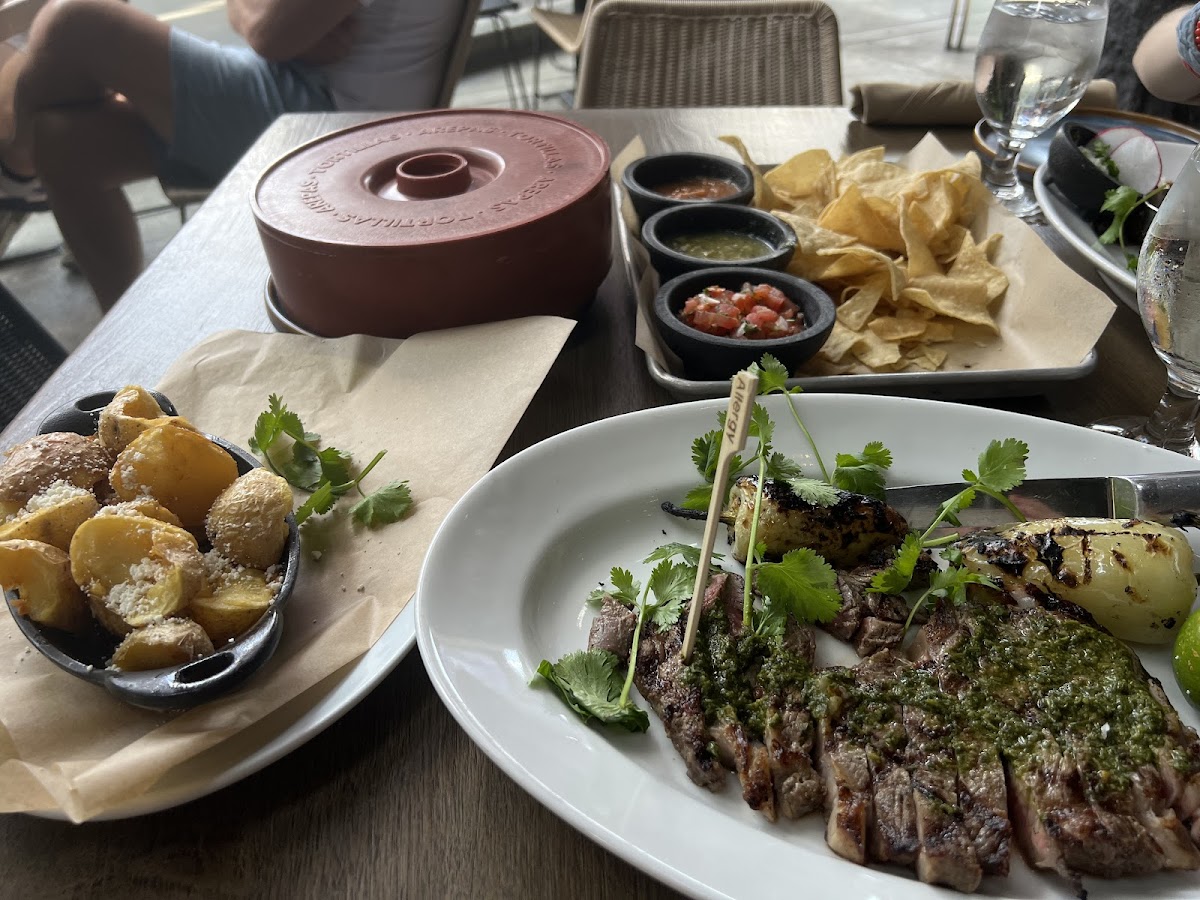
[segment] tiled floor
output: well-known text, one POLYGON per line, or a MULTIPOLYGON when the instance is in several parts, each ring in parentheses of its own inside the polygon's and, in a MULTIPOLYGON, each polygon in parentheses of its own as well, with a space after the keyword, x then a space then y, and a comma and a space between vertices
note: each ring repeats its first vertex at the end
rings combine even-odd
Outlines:
MULTIPOLYGON (((865 81, 925 82, 947 78, 968 78, 972 70, 974 43, 991 4, 973 3, 962 51, 944 49, 951 0, 908 0, 904 3, 875 0, 826 0, 838 16, 841 36, 843 80, 846 87, 865 81)), ((0 281, 66 346, 73 349, 99 320, 100 314, 84 278, 62 265, 59 236, 51 214, 35 214, 24 221, 0 263, 0 281)), ((510 105, 500 54, 493 51, 492 24, 482 20, 476 27, 477 49, 454 96, 455 107, 506 107, 510 105)), ((129 192, 135 208, 143 211, 139 218, 148 262, 180 229, 180 213, 167 205, 155 182, 133 185, 129 192)), ((143 0, 137 4, 158 14, 177 13, 175 24, 214 40, 235 41, 221 9, 211 9, 212 4, 189 5, 187 0, 143 0)), ((550 96, 541 104, 544 109, 564 108, 557 92, 569 91, 574 79, 573 59, 546 49, 541 64, 542 91, 550 96)), ((532 0, 520 0, 522 9, 508 17, 517 49, 524 54, 520 67, 528 86, 532 79, 532 30, 526 10, 532 0)))

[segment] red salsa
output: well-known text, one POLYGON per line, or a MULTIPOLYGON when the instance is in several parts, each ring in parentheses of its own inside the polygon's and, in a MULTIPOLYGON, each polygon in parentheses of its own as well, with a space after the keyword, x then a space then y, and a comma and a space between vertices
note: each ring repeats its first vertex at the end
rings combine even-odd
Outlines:
POLYGON ((768 284, 751 285, 747 282, 738 292, 712 285, 686 301, 679 315, 683 322, 696 330, 712 335, 741 339, 762 340, 786 337, 799 333, 805 326, 804 318, 797 305, 776 287, 768 284))
POLYGON ((716 200, 730 197, 737 193, 738 187, 728 180, 712 176, 701 175, 683 178, 663 183, 651 188, 654 192, 671 199, 682 200, 716 200))

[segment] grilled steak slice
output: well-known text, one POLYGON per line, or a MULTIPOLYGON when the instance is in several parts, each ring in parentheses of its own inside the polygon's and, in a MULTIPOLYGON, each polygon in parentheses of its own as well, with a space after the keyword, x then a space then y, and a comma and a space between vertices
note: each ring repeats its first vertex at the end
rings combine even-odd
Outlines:
POLYGON ((831 634, 852 644, 861 657, 884 649, 893 649, 899 645, 903 637, 903 625, 908 615, 908 607, 903 597, 875 592, 870 589, 871 581, 882 567, 870 565, 858 567, 852 570, 837 573, 837 586, 842 599, 842 607, 832 622, 825 626, 831 634))
POLYGON ((755 675, 755 689, 765 707, 763 739, 768 755, 778 808, 786 818, 796 819, 820 807, 823 795, 821 783, 811 761, 815 731, 805 695, 805 685, 815 654, 815 641, 811 629, 788 619, 783 637, 769 645, 766 658, 755 675))
POLYGON ((984 875, 1008 875, 1013 824, 1009 817, 1005 774, 1000 754, 994 745, 978 740, 960 739, 956 744, 959 799, 964 824, 976 858, 984 875))
POLYGON ((1190 829, 1190 838, 1200 845, 1200 739, 1194 730, 1183 725, 1158 682, 1147 676, 1150 693, 1162 708, 1170 740, 1159 750, 1157 764, 1162 786, 1166 793, 1165 802, 1190 829))
POLYGON ((1129 648, 1066 606, 1019 608, 1001 603, 975 603, 958 607, 943 603, 923 630, 918 654, 932 663, 942 689, 958 698, 965 733, 994 741, 1005 764, 1015 834, 1031 864, 1074 878, 1081 874, 1117 877, 1200 865, 1200 857, 1172 806, 1178 804, 1200 769, 1188 748, 1196 736, 1182 725, 1129 648))
POLYGON ((867 861, 872 821, 871 771, 865 747, 849 733, 845 722, 856 706, 853 670, 833 666, 815 673, 812 689, 814 701, 812 709, 817 722, 818 742, 818 767, 825 788, 826 840, 832 850, 844 858, 863 865, 867 861))
POLYGON ((637 620, 637 614, 607 594, 603 599, 600 611, 593 621, 589 634, 588 649, 601 649, 613 653, 623 664, 627 664, 637 620))
MULTIPOLYGON (((700 684, 685 676, 688 667, 682 663, 681 652, 689 604, 684 604, 684 609, 676 623, 661 631, 653 622, 644 622, 635 663, 634 682, 639 691, 662 721, 673 746, 683 759, 690 779, 699 786, 715 792, 724 789, 728 771, 710 750, 711 737, 706 723, 700 684)), ((712 579, 703 600, 702 611, 711 610, 725 582, 712 579)))
POLYGON ((777 820, 774 786, 768 751, 759 736, 753 733, 741 719, 750 696, 750 683, 758 663, 746 654, 743 647, 743 578, 727 573, 712 576, 706 589, 705 602, 692 669, 710 687, 705 706, 710 735, 722 763, 735 771, 742 786, 743 799, 752 808, 761 812, 771 821, 777 820))
POLYGON ((751 808, 761 812, 773 823, 777 818, 773 782, 768 751, 762 742, 751 738, 746 728, 736 720, 720 721, 710 727, 709 732, 717 748, 719 758, 723 764, 735 771, 742 786, 742 798, 751 808))
POLYGON ((909 865, 917 860, 920 842, 913 779, 905 760, 907 739, 903 706, 890 696, 889 687, 901 672, 912 667, 903 658, 885 651, 864 660, 854 671, 858 688, 869 687, 875 695, 871 700, 875 705, 873 729, 869 737, 870 750, 867 755, 871 770, 873 793, 873 824, 868 847, 871 858, 877 861, 909 865))
MULTIPOLYGON (((960 721, 955 746, 959 800, 964 825, 971 840, 974 853, 984 874, 1007 875, 1009 867, 1012 833, 1003 761, 995 742, 988 734, 979 732, 960 721)), ((958 671, 947 662, 953 652, 971 637, 970 618, 959 618, 953 604, 940 604, 918 633, 909 654, 936 678, 943 693, 952 698, 967 696, 972 689, 969 673, 958 671)))

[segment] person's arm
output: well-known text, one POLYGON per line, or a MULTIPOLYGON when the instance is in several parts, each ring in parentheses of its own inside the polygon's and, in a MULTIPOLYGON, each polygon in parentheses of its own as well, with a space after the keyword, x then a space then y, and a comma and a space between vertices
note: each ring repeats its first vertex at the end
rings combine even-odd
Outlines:
POLYGON ((231 26, 257 54, 269 60, 279 62, 300 58, 317 45, 360 7, 360 0, 227 0, 228 15, 231 26))
POLYGON ((1136 74, 1148 91, 1155 96, 1166 101, 1185 103, 1200 103, 1200 75, 1195 73, 1186 65, 1181 55, 1177 31, 1180 23, 1191 10, 1191 6, 1184 6, 1166 14, 1146 32, 1134 53, 1132 62, 1136 74))

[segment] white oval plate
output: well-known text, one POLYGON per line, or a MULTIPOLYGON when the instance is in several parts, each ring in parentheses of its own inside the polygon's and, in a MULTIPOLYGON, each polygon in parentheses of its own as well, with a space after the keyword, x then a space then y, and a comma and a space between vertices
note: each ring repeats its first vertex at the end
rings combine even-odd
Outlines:
MULTIPOLYGON (((1129 269, 1122 251, 1115 245, 1102 245, 1098 243, 1096 234, 1089 224, 1083 220, 1074 207, 1054 186, 1047 172, 1047 166, 1043 163, 1035 172, 1033 182, 1034 193, 1049 224, 1094 265, 1105 282, 1121 300, 1137 310, 1135 273, 1129 269)), ((1163 179, 1174 181, 1195 145, 1173 142, 1157 142, 1163 162, 1163 179)))
MULTIPOLYGON (((693 786, 654 715, 649 734, 634 735, 585 726, 548 690, 531 684, 538 663, 585 647, 592 614, 583 599, 618 564, 646 576, 638 562, 664 541, 700 542, 701 524, 672 519, 658 508, 663 499, 677 500, 698 480, 690 460, 690 440, 713 427, 727 400, 678 404, 608 419, 556 436, 509 459, 478 482, 449 513, 429 549, 417 590, 417 625, 419 650, 439 695, 471 738, 519 785, 585 835, 664 882, 697 897, 927 898, 963 895, 921 884, 901 869, 865 868, 843 861, 825 847, 821 815, 771 825, 742 802, 734 784, 716 796, 693 786)), ((1030 477, 1181 470, 1195 467, 1185 457, 1061 423, 979 408, 931 401, 858 395, 804 394, 797 403, 827 462, 839 451, 858 452, 869 440, 883 440, 894 453, 893 484, 954 480, 993 438, 1019 437, 1030 444, 1030 477)), ((1196 897, 1196 875, 1187 874, 1114 882, 1086 880, 1093 899, 1119 897, 1196 897)), ((1029 871, 1014 854, 1013 873, 1008 879, 986 879, 981 892, 991 896, 1063 898, 1074 896, 1065 881, 1029 871)), ((811 472, 816 468, 779 396, 767 403, 776 424, 776 445, 811 472)), ((1166 649, 1142 655, 1189 725, 1200 724, 1171 679, 1166 649)), ((817 653, 820 664, 833 661, 826 635, 817 653)))

